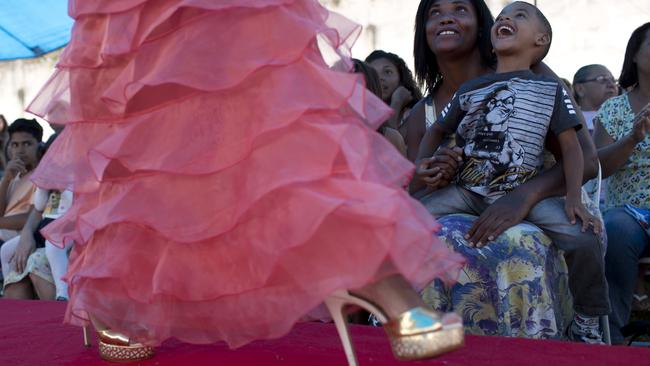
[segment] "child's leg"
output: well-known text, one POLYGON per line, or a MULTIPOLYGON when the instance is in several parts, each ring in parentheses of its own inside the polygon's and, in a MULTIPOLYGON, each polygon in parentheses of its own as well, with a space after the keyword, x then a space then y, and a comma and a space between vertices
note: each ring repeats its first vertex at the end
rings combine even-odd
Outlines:
POLYGON ((52 271, 52 275, 55 281, 56 293, 56 299, 68 299, 68 288, 67 283, 62 280, 62 278, 66 273, 68 265, 68 250, 72 244, 68 244, 64 249, 55 246, 48 241, 45 241, 45 247, 46 255, 52 271))
POLYGON ((608 314, 609 310, 607 287, 604 268, 604 248, 598 235, 596 235, 590 227, 585 233, 581 232, 581 224, 579 220, 574 226, 569 223, 564 210, 564 198, 554 197, 539 202, 531 211, 526 219, 541 228, 551 239, 556 247, 564 251, 566 256, 569 274, 569 284, 574 300, 574 309, 583 314, 593 316, 599 316, 608 314))
POLYGON ((539 202, 531 211, 526 219, 541 228, 551 239, 556 247, 564 251, 568 267, 569 285, 573 298, 576 313, 569 338, 586 342, 601 343, 600 335, 598 335, 598 317, 609 313, 610 307, 604 265, 604 248, 599 236, 590 228, 585 232, 581 232, 582 224, 579 219, 575 225, 570 224, 564 210, 564 198, 554 197, 539 202))
POLYGON ((487 206, 482 197, 455 184, 451 184, 446 187, 437 190, 424 196, 420 200, 430 213, 436 218, 450 214, 464 213, 476 215, 480 215, 487 206))

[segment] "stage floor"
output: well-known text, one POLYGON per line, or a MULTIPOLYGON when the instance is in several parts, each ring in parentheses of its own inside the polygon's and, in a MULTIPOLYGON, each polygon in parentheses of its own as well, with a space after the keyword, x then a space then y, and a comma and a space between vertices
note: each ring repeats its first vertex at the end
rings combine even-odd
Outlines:
MULTIPOLYGON (((526 365, 565 366, 628 365, 633 366, 650 365, 650 349, 625 347, 591 346, 566 342, 542 341, 497 337, 468 336, 465 348, 435 359, 416 362, 401 362, 393 359, 387 339, 380 328, 352 326, 352 334, 361 366, 410 365, 460 365, 475 366, 479 365, 512 366, 526 365)), ((43 365, 111 365, 98 357, 94 338, 92 348, 83 348, 81 328, 61 324, 66 303, 57 302, 0 300, 0 366, 43 365)), ((280 339, 269 341, 258 341, 236 350, 231 350, 223 343, 211 345, 191 345, 169 340, 156 350, 156 355, 153 359, 131 365, 235 365, 239 366, 256 365, 315 366, 346 365, 344 354, 333 324, 305 323, 296 326, 291 333, 280 339)))

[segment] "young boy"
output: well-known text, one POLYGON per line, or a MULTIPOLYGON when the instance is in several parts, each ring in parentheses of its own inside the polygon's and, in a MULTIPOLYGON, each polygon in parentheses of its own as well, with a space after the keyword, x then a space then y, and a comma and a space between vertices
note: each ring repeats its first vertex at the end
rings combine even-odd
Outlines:
POLYGON ((464 160, 454 184, 434 192, 425 199, 432 201, 430 211, 435 216, 461 212, 479 214, 491 203, 538 173, 542 166, 544 145, 547 138, 556 139, 561 148, 566 182, 566 199, 555 197, 541 201, 531 210, 526 220, 539 226, 569 258, 569 281, 574 300, 576 315, 568 333, 570 339, 591 343, 602 343, 597 316, 608 314, 609 308, 603 262, 603 248, 598 236, 602 226, 599 220, 585 209, 581 201, 581 188, 584 163, 576 132, 581 126, 568 96, 557 80, 532 74, 530 66, 541 62, 550 48, 552 33, 551 27, 544 15, 533 5, 522 2, 514 2, 506 7, 499 15, 491 31, 492 42, 498 60, 496 73, 469 81, 461 86, 457 93, 432 127, 433 151, 437 149, 448 134, 456 133, 456 143, 463 149, 464 160), (582 220, 582 225, 576 225, 576 216, 582 220), (584 231, 591 224, 594 233, 584 231))

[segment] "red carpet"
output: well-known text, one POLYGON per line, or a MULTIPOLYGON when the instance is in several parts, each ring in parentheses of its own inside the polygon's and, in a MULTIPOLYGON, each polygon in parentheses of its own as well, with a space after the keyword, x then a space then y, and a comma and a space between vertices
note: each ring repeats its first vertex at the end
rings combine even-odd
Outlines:
MULTIPOLYGON (((622 347, 590 346, 565 342, 541 341, 495 337, 467 336, 467 346, 458 351, 432 360, 406 363, 394 360, 382 329, 358 326, 351 328, 361 366, 408 365, 457 365, 461 366, 492 365, 499 366, 518 365, 563 366, 590 365, 650 365, 650 349, 622 347)), ((81 329, 61 324, 65 304, 56 302, 0 300, 0 365, 112 365, 99 359, 96 348, 83 348, 81 329)), ((171 340, 158 348, 155 358, 139 364, 160 366, 169 365, 280 365, 291 366, 346 365, 345 358, 333 325, 317 323, 298 324, 291 333, 285 337, 274 341, 255 342, 237 350, 229 350, 224 344, 206 345, 191 345, 171 340)))

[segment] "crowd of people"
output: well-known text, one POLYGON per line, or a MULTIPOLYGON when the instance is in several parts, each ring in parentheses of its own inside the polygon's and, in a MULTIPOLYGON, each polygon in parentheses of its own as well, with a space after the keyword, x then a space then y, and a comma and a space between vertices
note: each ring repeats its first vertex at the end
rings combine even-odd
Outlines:
MULTIPOLYGON (((604 65, 592 64, 577 69, 571 84, 559 78, 543 61, 553 41, 552 26, 538 8, 525 2, 513 2, 494 18, 483 0, 421 0, 415 19, 414 50, 415 70, 412 74, 403 58, 384 50, 375 50, 363 61, 354 59, 352 72, 363 74, 363 84, 393 110, 391 116, 377 129, 404 158, 416 165, 415 176, 405 189, 436 218, 463 213, 475 216, 463 237, 456 240, 472 252, 489 248, 506 231, 524 221, 535 224, 565 256, 574 315, 559 337, 586 343, 603 343, 602 317, 609 316, 612 343, 621 344, 625 341, 620 329, 629 321, 632 308, 650 310, 643 288, 638 262, 650 249, 650 50, 650 22, 635 29, 628 42, 622 69, 618 81, 604 65), (588 193, 595 186, 599 197, 594 205, 588 193)), ((40 229, 65 214, 73 202, 73 192, 37 188, 29 178, 57 134, 44 143, 42 129, 35 119, 18 119, 8 125, 2 116, 3 174, 0 184, 0 234, 4 299, 69 300, 65 275, 72 241, 55 247, 40 234, 40 229)), ((464 315, 463 309, 452 309, 464 315)))

